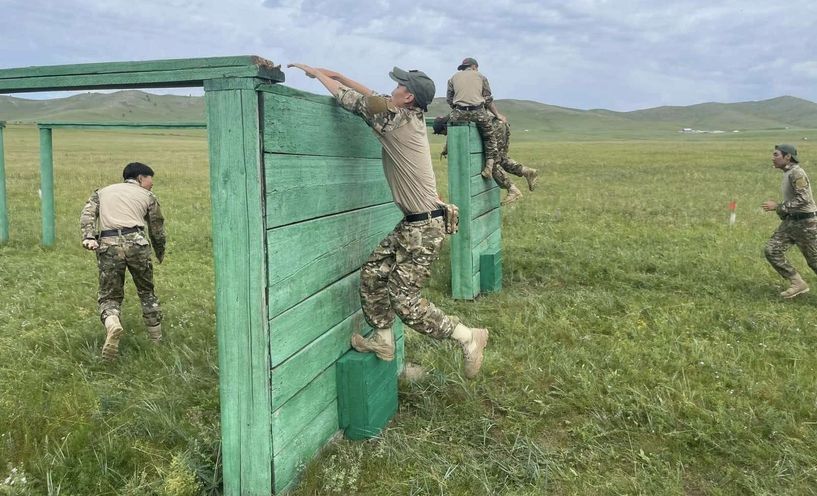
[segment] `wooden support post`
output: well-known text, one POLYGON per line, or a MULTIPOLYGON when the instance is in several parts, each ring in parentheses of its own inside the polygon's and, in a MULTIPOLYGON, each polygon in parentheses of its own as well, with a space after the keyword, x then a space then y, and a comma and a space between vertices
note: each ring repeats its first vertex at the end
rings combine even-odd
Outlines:
POLYGON ((224 494, 230 496, 269 496, 273 491, 272 460, 270 361, 266 295, 267 273, 265 253, 264 199, 263 192, 264 178, 261 145, 259 97, 255 89, 228 89, 217 80, 205 82, 205 92, 209 143, 213 237, 216 296, 216 323, 219 359, 223 473, 224 494))
POLYGON ((53 247, 55 243, 55 224, 54 191, 53 155, 52 138, 52 130, 49 128, 40 128, 40 166, 41 184, 40 188, 42 221, 42 246, 47 247, 53 247))
POLYGON ((471 223, 471 203, 470 144, 471 130, 469 125, 450 125, 448 129, 448 141, 449 195, 450 201, 459 206, 460 225, 459 232, 451 238, 451 273, 452 297, 458 299, 474 299, 480 290, 474 287, 472 275, 474 271, 471 253, 472 240, 471 223))
POLYGON ((7 203, 6 186, 4 152, 4 123, 0 121, 0 245, 9 241, 9 230, 7 210, 7 203))

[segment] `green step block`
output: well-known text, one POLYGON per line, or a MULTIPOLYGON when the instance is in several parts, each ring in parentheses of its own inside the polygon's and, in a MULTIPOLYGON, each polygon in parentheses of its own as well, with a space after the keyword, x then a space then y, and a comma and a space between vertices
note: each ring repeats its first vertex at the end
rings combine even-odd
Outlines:
POLYGON ((349 440, 359 440, 374 437, 380 433, 397 411, 398 400, 397 391, 397 360, 388 362, 380 360, 372 353, 361 353, 351 350, 342 356, 337 363, 337 379, 339 426, 349 440))
POLYGON ((498 249, 493 251, 480 254, 480 292, 487 293, 499 292, 502 287, 502 263, 501 250, 498 249))

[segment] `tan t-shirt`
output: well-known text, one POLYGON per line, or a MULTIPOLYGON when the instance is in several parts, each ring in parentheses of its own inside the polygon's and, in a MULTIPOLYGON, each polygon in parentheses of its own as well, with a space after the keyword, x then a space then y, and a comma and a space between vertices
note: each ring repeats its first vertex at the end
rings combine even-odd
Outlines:
POLYGON ((455 73, 448 82, 447 95, 447 101, 450 106, 475 106, 487 103, 491 103, 493 99, 487 78, 476 70, 466 69, 455 73))
POLYGON ((375 94, 366 96, 342 85, 336 98, 342 107, 362 117, 371 128, 382 146, 382 159, 385 175, 396 204, 406 214, 427 212, 439 208, 439 201, 427 135, 427 130, 422 111, 418 109, 399 108, 393 105, 390 98, 375 94))
POLYGON ((145 227, 145 218, 151 203, 155 202, 155 196, 148 190, 143 188, 135 182, 124 182, 111 185, 98 190, 99 204, 99 226, 100 230, 116 229, 136 226, 145 227))

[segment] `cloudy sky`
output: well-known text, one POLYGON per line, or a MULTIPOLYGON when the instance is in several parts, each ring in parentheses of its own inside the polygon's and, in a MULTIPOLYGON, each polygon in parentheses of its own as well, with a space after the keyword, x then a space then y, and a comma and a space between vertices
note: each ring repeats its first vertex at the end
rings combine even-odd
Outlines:
MULTIPOLYGON (((497 98, 527 99, 565 107, 628 110, 665 105, 686 105, 709 101, 734 102, 790 95, 817 101, 817 1, 791 0, 779 4, 766 0, 676 0, 668 3, 651 0, 502 0, 457 2, 420 0, 59 0, 0 0, 0 68, 93 62, 245 55, 259 55, 280 64, 299 62, 336 69, 380 91, 389 92, 393 86, 386 73, 395 65, 425 70, 437 83, 437 95, 443 97, 447 80, 465 56, 476 57, 497 98)), ((286 85, 321 93, 320 84, 288 69, 286 85)))

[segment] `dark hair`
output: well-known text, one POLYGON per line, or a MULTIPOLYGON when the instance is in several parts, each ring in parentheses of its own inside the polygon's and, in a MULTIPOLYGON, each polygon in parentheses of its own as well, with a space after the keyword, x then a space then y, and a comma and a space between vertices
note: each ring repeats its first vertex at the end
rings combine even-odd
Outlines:
POLYGON ((125 180, 132 179, 136 179, 139 175, 146 176, 154 176, 154 172, 148 165, 138 162, 133 162, 126 165, 123 171, 123 179, 125 180))
POLYGON ((433 133, 438 134, 447 135, 447 126, 450 116, 446 115, 447 116, 439 116, 434 119, 433 124, 433 133))

